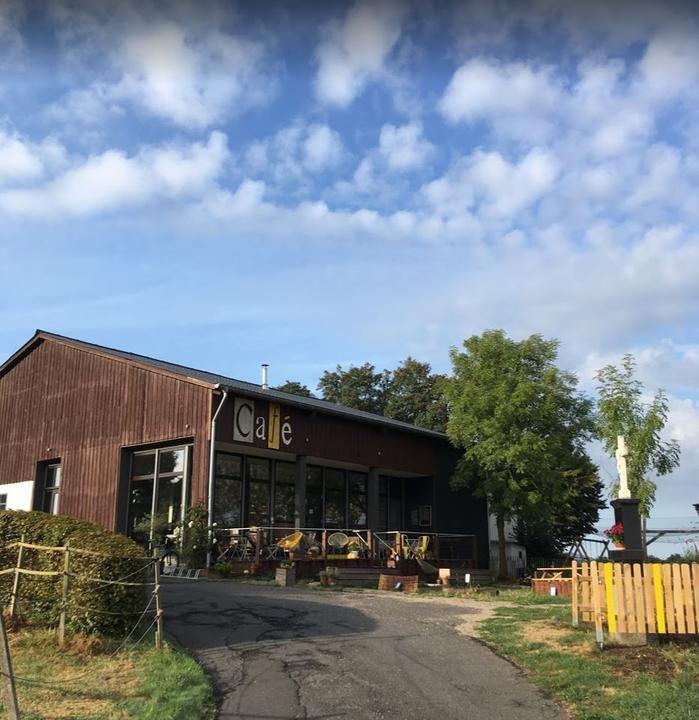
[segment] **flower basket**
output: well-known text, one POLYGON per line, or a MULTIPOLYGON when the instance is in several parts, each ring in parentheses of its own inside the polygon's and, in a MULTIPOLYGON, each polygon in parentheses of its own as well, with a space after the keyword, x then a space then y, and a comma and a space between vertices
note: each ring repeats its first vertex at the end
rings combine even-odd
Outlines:
POLYGON ((615 523, 613 526, 606 530, 602 533, 613 542, 616 548, 623 549, 624 547, 624 529, 622 523, 615 523))

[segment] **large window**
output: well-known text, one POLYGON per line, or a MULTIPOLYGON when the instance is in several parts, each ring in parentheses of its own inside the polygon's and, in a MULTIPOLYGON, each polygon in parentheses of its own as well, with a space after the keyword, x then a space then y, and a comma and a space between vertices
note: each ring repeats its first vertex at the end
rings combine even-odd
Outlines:
POLYGON ((323 485, 322 468, 318 467, 310 466, 307 468, 306 487, 306 525, 310 528, 319 528, 323 526, 323 485))
POLYGON ((131 457, 131 467, 129 489, 128 534, 138 540, 145 542, 152 538, 159 541, 162 536, 173 532, 175 528, 182 520, 187 501, 188 487, 190 446, 161 448, 134 452, 131 457))
POLYGON ((246 462, 248 486, 248 522, 249 526, 266 527, 270 525, 270 461, 256 458, 248 458, 246 462))
POLYGON ((43 495, 42 510, 47 513, 54 515, 58 514, 59 510, 59 502, 61 478, 61 464, 50 464, 45 467, 45 471, 43 487, 43 495))
POLYGON ((213 519, 221 528, 233 528, 242 526, 243 486, 243 461, 242 456, 219 452, 216 456, 216 472, 214 492, 214 506, 213 519))
POLYGON ((327 528, 342 528, 346 527, 346 479, 344 471, 331 468, 325 468, 324 526, 327 528))
POLYGON ((368 479, 366 473, 348 472, 349 527, 354 528, 364 528, 367 524, 367 487, 368 479))
POLYGON ((274 525, 278 527, 293 527, 295 522, 295 495, 296 465, 292 463, 277 461, 275 465, 274 510, 274 525))

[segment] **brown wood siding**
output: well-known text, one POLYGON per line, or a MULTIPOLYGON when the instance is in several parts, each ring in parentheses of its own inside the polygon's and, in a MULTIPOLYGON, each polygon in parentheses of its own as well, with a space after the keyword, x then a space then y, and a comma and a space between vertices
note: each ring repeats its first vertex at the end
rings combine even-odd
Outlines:
POLYGON ((123 447, 193 437, 192 501, 206 498, 209 424, 212 394, 209 389, 54 341, 45 340, 0 378, 0 483, 35 480, 37 462, 60 457, 63 466, 60 512, 115 528, 120 455, 123 447))
MULTIPOLYGON (((384 426, 344 418, 301 408, 281 405, 281 420, 288 418, 292 428, 292 440, 288 446, 280 445, 280 450, 287 452, 397 471, 403 471, 427 476, 435 474, 438 451, 447 443, 437 438, 433 438, 408 431, 393 430, 384 426)), ((231 393, 221 414, 217 427, 217 442, 234 442, 234 397, 231 393)), ((255 417, 265 417, 265 422, 269 423, 269 402, 255 398, 255 417)), ((255 437, 250 447, 267 448, 268 441, 255 437)))

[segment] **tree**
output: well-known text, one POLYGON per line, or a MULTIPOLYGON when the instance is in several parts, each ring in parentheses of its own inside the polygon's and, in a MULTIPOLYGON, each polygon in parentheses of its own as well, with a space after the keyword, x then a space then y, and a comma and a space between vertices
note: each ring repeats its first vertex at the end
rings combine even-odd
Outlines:
POLYGON ((287 380, 285 383, 274 388, 275 390, 295 395, 306 397, 313 397, 311 392, 306 385, 296 381, 287 380))
POLYGON ((499 576, 507 578, 505 522, 519 515, 532 515, 537 509, 544 514, 550 512, 549 499, 560 496, 564 478, 565 461, 575 452, 582 453, 593 428, 592 403, 577 391, 577 377, 556 367, 558 342, 533 335, 519 342, 511 340, 500 330, 488 330, 480 336, 473 336, 463 342, 464 352, 451 348, 453 378, 444 386, 450 410, 447 432, 454 445, 463 450, 463 456, 452 482, 455 488, 469 483, 477 496, 486 498, 497 523, 499 550, 499 576))
POLYGON ((390 375, 387 371, 377 373, 373 364, 367 363, 357 367, 352 366, 346 371, 338 364, 335 371, 325 371, 319 380, 318 389, 326 400, 343 405, 368 412, 379 414, 383 413, 385 401, 386 386, 390 375))
MULTIPOLYGON (((646 519, 655 500, 657 486, 650 476, 652 472, 662 477, 680 465, 680 445, 675 439, 663 440, 661 434, 667 422, 668 410, 668 399, 663 389, 658 389, 650 403, 643 402, 644 386, 635 376, 635 360, 632 354, 625 354, 620 367, 608 365, 599 370, 596 376, 599 397, 597 405, 597 433, 608 454, 615 458, 618 436, 623 434, 628 449, 627 466, 628 483, 632 496, 639 500, 639 510, 646 519)), ((617 494, 618 480, 612 485, 612 494, 617 494)))
POLYGON ((408 357, 391 374, 386 387, 384 414, 388 417, 429 429, 445 432, 448 415, 448 409, 443 387, 446 379, 444 375, 432 374, 430 365, 408 357))
POLYGON ((526 548, 528 555, 544 558, 550 558, 560 555, 565 547, 595 530, 600 511, 607 506, 603 498, 604 485, 599 476, 598 468, 587 455, 578 451, 572 451, 568 461, 561 464, 560 473, 560 482, 556 483, 556 494, 546 499, 546 508, 543 513, 540 506, 533 512, 528 512, 519 516, 516 523, 515 532, 518 542, 526 548))

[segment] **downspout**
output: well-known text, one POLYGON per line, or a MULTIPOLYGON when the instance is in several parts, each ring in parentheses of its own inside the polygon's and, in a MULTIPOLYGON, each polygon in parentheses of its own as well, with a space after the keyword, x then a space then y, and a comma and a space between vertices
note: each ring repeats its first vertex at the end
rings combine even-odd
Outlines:
MULTIPOLYGON (((225 403, 228 395, 228 389, 223 388, 223 395, 214 415, 211 422, 210 449, 208 487, 207 510, 208 533, 209 543, 210 545, 213 535, 213 502, 214 498, 213 493, 214 489, 215 467, 215 450, 216 428, 217 418, 225 403)), ((207 570, 211 565, 211 561, 212 557, 211 548, 207 550, 206 564, 207 570)), ((221 386, 217 384, 214 389, 220 390, 221 386)))

